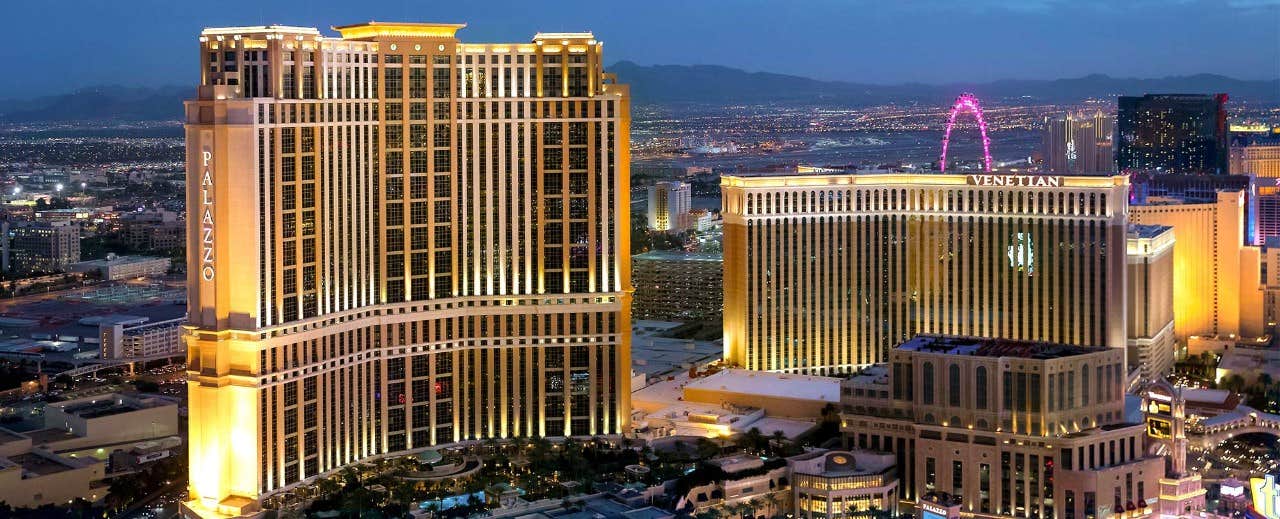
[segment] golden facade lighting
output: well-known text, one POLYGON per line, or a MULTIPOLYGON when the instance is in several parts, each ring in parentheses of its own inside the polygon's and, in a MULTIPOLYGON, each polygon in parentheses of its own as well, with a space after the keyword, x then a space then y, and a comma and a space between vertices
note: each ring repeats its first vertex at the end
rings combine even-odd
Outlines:
POLYGON ((206 517, 252 514, 263 500, 363 460, 468 440, 515 437, 610 435, 627 430, 630 413, 629 94, 625 85, 604 85, 599 51, 575 54, 527 44, 460 45, 454 34, 463 24, 373 23, 335 27, 342 38, 323 37, 316 29, 276 26, 207 29, 200 36, 198 98, 187 102, 188 205, 201 217, 189 219, 189 319, 184 338, 188 354, 191 472, 189 510, 206 517))

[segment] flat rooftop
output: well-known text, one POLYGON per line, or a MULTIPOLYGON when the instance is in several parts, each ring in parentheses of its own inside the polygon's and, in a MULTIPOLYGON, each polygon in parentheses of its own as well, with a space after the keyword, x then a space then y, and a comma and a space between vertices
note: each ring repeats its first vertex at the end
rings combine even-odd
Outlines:
POLYGON ((0 428, 0 445, 16 442, 26 441, 29 438, 13 431, 7 430, 9 429, 0 428))
POLYGON ((648 336, 633 332, 632 341, 632 370, 651 376, 663 375, 675 371, 685 371, 691 366, 700 366, 720 358, 723 353, 723 347, 712 342, 648 336))
POLYGON ((984 338, 929 335, 919 335, 895 347, 898 350, 951 355, 1028 358, 1035 359, 1055 359, 1108 351, 1107 348, 1079 346, 1053 343, 984 338))
POLYGON ((632 256, 633 261, 685 261, 710 262, 723 263, 723 255, 718 252, 689 252, 665 250, 656 250, 632 256))
POLYGON ((43 476, 63 472, 77 467, 73 466, 53 458, 47 457, 34 453, 25 453, 7 458, 12 462, 18 465, 23 469, 24 473, 29 473, 38 476, 43 476))
POLYGON ((163 258, 147 256, 118 256, 112 259, 103 259, 91 260, 74 263, 72 267, 91 268, 96 268, 152 262, 158 260, 163 260, 168 258, 163 258))
POLYGON ((840 402, 840 378, 755 371, 739 369, 726 369, 711 375, 690 381, 684 388, 756 395, 762 397, 786 398, 832 402, 840 402))
POLYGON ((1139 238, 1154 238, 1173 229, 1171 226, 1138 224, 1130 224, 1128 227, 1129 234, 1139 238))
POLYGON ((62 409, 66 413, 87 419, 92 419, 126 413, 139 410, 143 408, 130 402, 119 403, 109 400, 102 401, 83 403, 67 406, 62 409))
POLYGON ((78 438, 78 436, 64 429, 58 428, 47 428, 24 433, 31 438, 33 445, 41 445, 78 438))

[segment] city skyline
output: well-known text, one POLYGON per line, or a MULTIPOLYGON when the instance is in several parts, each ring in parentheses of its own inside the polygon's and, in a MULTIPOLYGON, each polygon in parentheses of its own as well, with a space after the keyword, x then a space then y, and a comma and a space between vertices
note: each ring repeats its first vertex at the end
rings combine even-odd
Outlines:
POLYGON ((983 2, 960 5, 932 1, 897 4, 828 1, 803 3, 686 4, 666 1, 629 7, 626 16, 601 17, 582 2, 565 2, 560 10, 528 13, 506 0, 481 6, 417 4, 407 1, 371 4, 310 4, 300 10, 287 5, 237 1, 214 13, 188 11, 181 5, 146 1, 147 18, 109 4, 73 2, 79 8, 53 15, 34 3, 10 6, 15 18, 33 20, 7 31, 0 58, 32 73, 0 78, 0 99, 56 94, 83 87, 106 84, 157 86, 189 83, 193 74, 179 65, 192 53, 183 36, 209 26, 272 24, 319 27, 331 35, 329 25, 380 20, 443 22, 471 19, 473 27, 462 32, 469 41, 500 41, 503 35, 549 30, 566 31, 590 30, 609 35, 610 64, 624 59, 644 64, 714 64, 751 70, 871 84, 981 82, 1005 79, 1054 79, 1099 73, 1119 77, 1158 77, 1211 73, 1246 79, 1280 78, 1280 46, 1267 45, 1280 21, 1280 3, 1268 0, 1225 2, 1199 0, 1173 3, 1141 2, 1114 5, 1104 2, 983 2), (66 60, 77 60, 77 73, 70 83, 50 67, 66 60), (779 19, 788 27, 805 27, 804 37, 777 30, 779 19), (94 60, 79 59, 86 47, 100 50, 94 60), (114 28, 106 38, 97 28, 105 24, 114 28), (42 37, 53 28, 61 37, 52 40, 42 37), (960 38, 966 43, 945 53, 960 38), (520 18, 497 14, 520 11, 520 18))

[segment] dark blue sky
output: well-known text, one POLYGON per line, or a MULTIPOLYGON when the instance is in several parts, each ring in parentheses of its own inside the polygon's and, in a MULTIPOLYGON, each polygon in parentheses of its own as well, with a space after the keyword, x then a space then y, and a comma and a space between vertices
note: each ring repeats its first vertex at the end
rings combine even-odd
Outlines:
POLYGON ((2 0, 0 18, 7 21, 0 37, 0 55, 5 73, 0 74, 0 99, 53 94, 95 84, 154 85, 187 84, 195 82, 197 33, 205 26, 279 24, 327 27, 370 20, 460 22, 470 25, 459 34, 465 42, 526 41, 537 31, 594 31, 604 44, 608 62, 626 59, 645 64, 720 64, 748 69, 872 83, 982 81, 1007 78, 1048 79, 1098 73, 1128 77, 1151 77, 1208 72, 1248 79, 1280 78, 1280 0, 633 0, 629 1, 529 0, 340 0, 2 0))

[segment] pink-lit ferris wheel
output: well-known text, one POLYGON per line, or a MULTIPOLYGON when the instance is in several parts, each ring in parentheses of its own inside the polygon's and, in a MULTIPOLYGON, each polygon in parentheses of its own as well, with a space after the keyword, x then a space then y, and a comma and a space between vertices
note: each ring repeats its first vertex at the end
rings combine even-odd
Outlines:
POLYGON ((978 124, 982 141, 984 171, 991 172, 990 141, 987 134, 987 125, 977 97, 970 93, 962 93, 956 100, 951 110, 942 142, 942 147, 939 166, 940 171, 946 171, 948 149, 950 137, 958 115, 962 112, 966 112, 974 114, 978 124))

